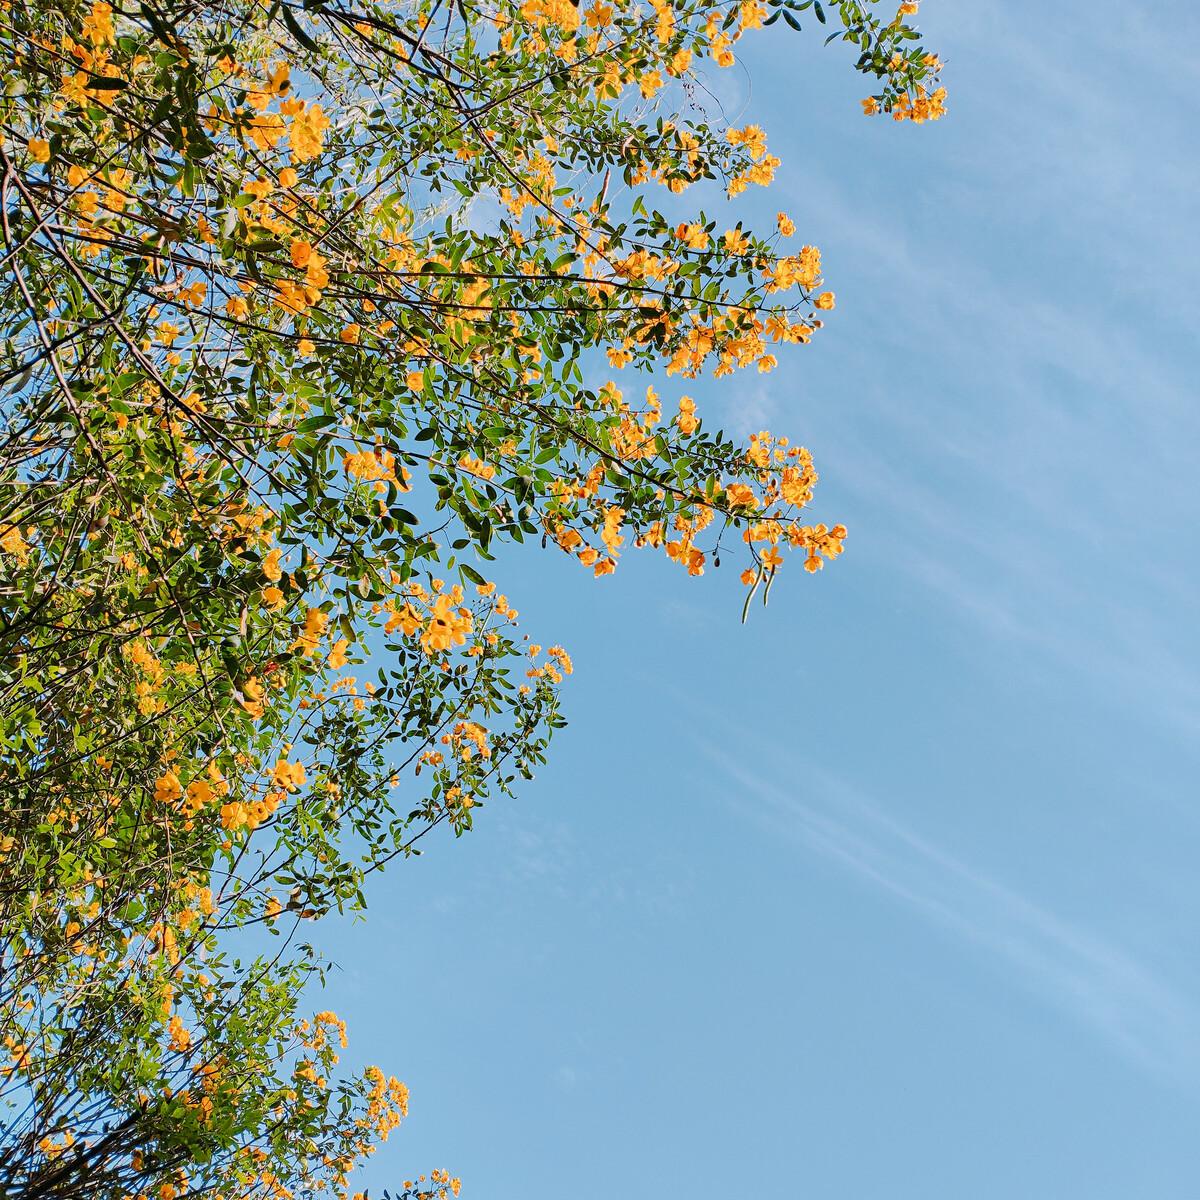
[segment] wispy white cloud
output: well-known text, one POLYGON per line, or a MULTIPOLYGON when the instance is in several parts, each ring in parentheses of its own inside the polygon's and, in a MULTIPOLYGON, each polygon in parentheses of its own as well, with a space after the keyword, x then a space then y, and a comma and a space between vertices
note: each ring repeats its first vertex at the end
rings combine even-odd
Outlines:
POLYGON ((770 386, 763 382, 749 382, 739 381, 739 385, 735 387, 727 394, 720 394, 717 422, 735 437, 744 439, 757 432, 774 427, 780 414, 779 388, 770 386))
MULTIPOLYGON (((1184 76, 1149 83, 1160 123, 1150 136, 1144 112, 1111 87, 1135 44, 1149 61, 1172 59, 1167 27, 1200 31, 1200 9, 1184 5, 1167 21, 1123 10, 1100 22, 1081 21, 1072 4, 1023 23, 1008 2, 982 0, 945 18, 946 6, 928 8, 928 27, 945 31, 948 52, 976 58, 987 45, 995 88, 961 87, 946 126, 920 136, 956 138, 954 167, 942 158, 921 193, 882 207, 872 191, 786 153, 780 181, 784 202, 810 217, 840 303, 813 369, 798 363, 796 376, 829 392, 810 410, 783 401, 780 426, 807 439, 829 488, 847 489, 854 505, 849 555, 861 554, 867 530, 881 569, 926 589, 932 604, 996 642, 1036 646, 1054 670, 1071 674, 1142 722, 1192 738, 1200 726, 1200 682, 1191 614, 1200 600, 1194 553, 1200 514, 1194 463, 1200 418, 1180 331, 1198 311, 1193 255, 1181 252, 1177 231, 1195 223, 1194 165, 1180 154, 1187 111, 1168 102, 1184 76), (926 379, 888 379, 889 363, 910 361, 912 344, 930 347, 926 379), (1006 248, 1001 253, 979 252, 985 236, 1006 248), (956 131, 973 124, 990 136, 972 139, 956 131), (849 345, 838 325, 864 334, 849 345), (857 392, 848 404, 837 399, 847 385, 857 392)), ((786 396, 790 380, 784 364, 774 394, 786 396)))
POLYGON ((1066 919, 970 865, 909 828, 829 773, 807 767, 805 795, 770 781, 707 742, 699 748, 735 785, 729 795, 742 817, 760 822, 775 836, 782 835, 900 901, 919 916, 954 935, 979 952, 1008 979, 1053 1006, 1095 1034, 1104 1043, 1143 1069, 1181 1082, 1193 1077, 1200 1062, 1200 1005, 1195 997, 1128 949, 1075 922, 1066 919))

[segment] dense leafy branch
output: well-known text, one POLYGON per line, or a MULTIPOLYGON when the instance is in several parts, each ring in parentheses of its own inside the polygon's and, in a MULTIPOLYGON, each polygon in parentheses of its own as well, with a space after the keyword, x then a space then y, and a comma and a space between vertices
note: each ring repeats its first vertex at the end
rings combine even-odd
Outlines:
MULTIPOLYGON (((775 22, 832 24, 877 87, 867 111, 918 123, 941 115, 940 63, 922 48, 905 5, 883 16, 873 2, 653 0, 575 5, 568 0, 0 3, 0 41, 8 64, 0 100, 0 1195, 12 1200, 220 1196, 227 1200, 336 1193, 407 1110, 407 1090, 375 1069, 337 1065, 345 1030, 334 1014, 302 1015, 301 992, 323 970, 299 930, 333 909, 361 909, 365 878, 419 846, 434 829, 470 830, 477 809, 542 764, 571 662, 563 648, 532 645, 483 568, 500 542, 551 544, 599 577, 615 571, 623 548, 662 549, 692 575, 703 573, 727 538, 745 552, 743 584, 766 596, 789 548, 813 571, 842 551, 843 526, 802 522, 817 478, 807 450, 763 431, 748 446, 706 426, 685 394, 664 407, 658 374, 635 402, 618 375, 658 371, 667 380, 771 370, 779 348, 815 337, 832 305, 817 251, 786 216, 760 232, 690 205, 697 192, 713 205, 769 184, 779 164, 758 125, 727 128, 697 102, 697 80, 732 63, 741 36, 775 22)), ((458 1190, 443 1172, 404 1186, 414 1200, 458 1190)))

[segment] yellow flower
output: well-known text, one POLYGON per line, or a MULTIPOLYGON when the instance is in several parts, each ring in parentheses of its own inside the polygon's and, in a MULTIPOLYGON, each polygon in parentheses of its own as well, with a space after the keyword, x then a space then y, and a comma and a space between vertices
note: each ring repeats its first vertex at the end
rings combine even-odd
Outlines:
POLYGON ((182 798, 183 794, 183 788, 179 779, 174 772, 166 771, 155 783, 155 801, 160 802, 172 803, 182 798))
POLYGON ((27 143, 27 148, 31 157, 35 162, 42 163, 48 162, 50 158, 50 146, 48 141, 42 139, 31 137, 27 143))
POLYGON ((342 329, 339 335, 340 340, 344 343, 353 345, 359 342, 361 331, 360 325, 356 323, 351 323, 342 329))
POLYGON ((345 665, 348 660, 346 652, 349 644, 348 639, 343 638, 336 641, 330 650, 327 659, 328 666, 334 669, 338 669, 345 665))
POLYGON ((744 254, 749 247, 749 239, 744 232, 739 229, 732 229, 725 232, 722 239, 725 247, 728 252, 739 255, 744 254))
POLYGON ((289 89, 290 85, 289 77, 290 69, 286 63, 280 63, 275 66, 268 81, 264 84, 264 88, 273 96, 281 96, 289 89))
POLYGON ((677 77, 683 75, 691 65, 692 51, 688 48, 684 47, 675 52, 668 64, 668 73, 677 77))
POLYGON ((710 240, 707 232, 701 224, 680 223, 674 235, 691 249, 704 249, 710 240))
POLYGON ((187 307, 200 308, 204 303, 208 285, 202 281, 196 281, 180 289, 179 297, 187 307))
POLYGON ((450 595, 442 594, 435 600, 431 611, 429 623, 422 635, 421 644, 426 653, 449 650, 455 646, 464 644, 467 634, 471 631, 473 622, 470 610, 464 607, 454 608, 454 601, 450 595))
POLYGON ((750 30, 761 28, 767 15, 766 7, 755 0, 743 0, 739 7, 739 27, 744 30, 750 30))
POLYGON ((663 80, 660 72, 656 70, 647 72, 640 76, 638 83, 643 98, 650 99, 663 85, 663 80))
POLYGON ((309 608, 306 613, 304 626, 292 648, 298 650, 307 657, 313 655, 324 632, 328 622, 328 614, 317 608, 309 608))
POLYGON ((610 551, 615 554, 618 548, 623 544, 624 538, 620 533, 621 525, 625 515, 625 509, 618 507, 609 507, 605 509, 601 531, 601 538, 610 551))
POLYGON ((3 527, 0 531, 0 549, 11 555, 23 566, 28 560, 29 554, 29 547, 19 527, 15 524, 3 527))
POLYGON ((816 308, 824 310, 832 310, 835 306, 835 293, 827 291, 817 296, 814 302, 816 308))
POLYGON ((189 784, 186 790, 186 799, 189 810, 194 813, 201 811, 213 798, 211 786, 204 779, 196 779, 189 784))
POLYGON ((254 117, 247 130, 251 139, 259 150, 265 151, 273 148, 283 135, 284 131, 284 126, 282 117, 275 113, 261 113, 254 117))
POLYGON ((593 28, 601 28, 611 23, 613 11, 613 5, 601 3, 597 0, 586 12, 586 23, 593 28))
POLYGON ((303 763, 291 763, 281 757, 273 768, 272 781, 275 786, 284 788, 289 791, 295 791, 306 782, 306 771, 303 763))
POLYGON ((695 417, 696 403, 689 397, 685 396, 680 398, 679 413, 676 422, 681 432, 686 436, 694 433, 700 421, 695 417))

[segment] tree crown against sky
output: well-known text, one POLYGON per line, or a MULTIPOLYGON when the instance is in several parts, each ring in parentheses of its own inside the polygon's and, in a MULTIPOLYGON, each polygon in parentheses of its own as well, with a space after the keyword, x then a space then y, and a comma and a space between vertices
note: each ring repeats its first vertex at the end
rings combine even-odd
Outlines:
MULTIPOLYGON (((532 644, 484 569, 499 542, 541 542, 602 577, 630 547, 660 549, 692 576, 734 557, 750 599, 767 594, 789 548, 813 571, 841 552, 845 528, 803 520, 817 479, 808 450, 764 431, 742 446, 707 426, 682 387, 701 373, 770 372, 780 347, 810 341, 835 301, 789 216, 758 232, 736 218, 736 197, 769 184, 778 165, 761 127, 716 121, 703 100, 704 71, 732 66, 744 33, 811 25, 850 45, 876 90, 863 109, 921 123, 942 113, 937 63, 907 22, 917 6, 745 0, 741 3, 348 5, 231 2, 4 5, 0 21, 9 66, 3 103, 0 472, 0 728, 3 1101, 11 1105, 0 1182, 15 1196, 285 1196, 341 1190, 351 1169, 407 1112, 407 1090, 377 1069, 338 1071, 345 1031, 334 1014, 301 1015, 301 990, 322 968, 302 923, 362 904, 364 881, 440 826, 467 831, 478 806, 533 773, 560 722, 558 687, 573 667, 566 649, 532 644), (721 220, 688 206, 692 187, 735 201, 721 220), (667 382, 624 382, 657 367, 667 382)), ((453 1187, 440 1172, 415 1191, 453 1187)))

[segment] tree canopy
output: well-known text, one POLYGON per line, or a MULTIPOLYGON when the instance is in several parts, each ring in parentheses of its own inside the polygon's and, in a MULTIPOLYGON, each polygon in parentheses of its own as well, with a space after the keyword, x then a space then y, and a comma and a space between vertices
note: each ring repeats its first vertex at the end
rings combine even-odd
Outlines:
MULTIPOLYGON (((5 66, 0 172, 0 888, 1 1194, 11 1198, 295 1197, 344 1192, 349 1171, 407 1112, 407 1089, 378 1069, 340 1070, 346 1030, 334 1013, 305 1014, 302 992, 323 964, 300 934, 325 912, 362 907, 364 881, 442 825, 461 835, 490 796, 507 793, 543 761, 570 655, 529 641, 486 567, 499 543, 539 542, 603 577, 629 548, 660 550, 692 576, 732 556, 750 598, 768 591, 789 549, 813 572, 841 552, 845 528, 805 519, 817 478, 807 449, 765 431, 742 445, 704 423, 685 381, 774 368, 780 347, 808 343, 833 305, 816 247, 800 243, 791 217, 756 231, 736 216, 739 194, 769 184, 779 164, 758 124, 730 129, 707 112, 700 83, 735 60, 742 37, 767 25, 819 31, 846 46, 874 89, 863 110, 917 123, 942 115, 939 63, 910 26, 916 3, 886 13, 866 0, 449 2, 36 2, 0 5, 5 66), (720 216, 689 205, 693 186, 720 206, 720 216)), ((413 1197, 458 1189, 441 1170, 405 1187, 413 1197)))

